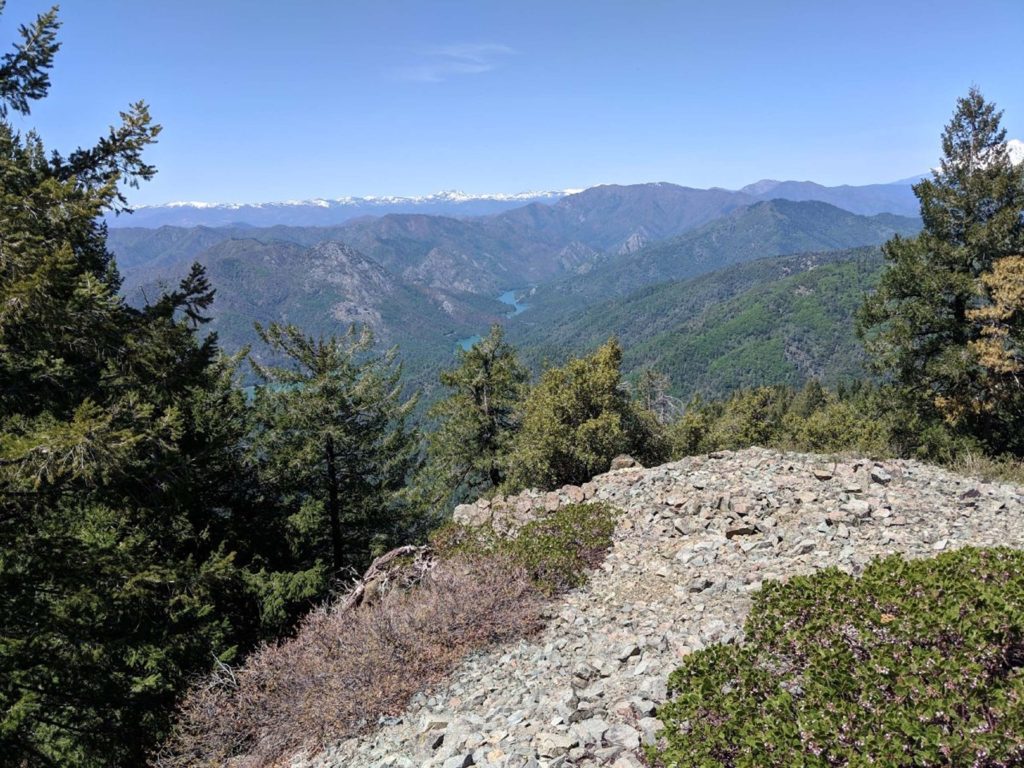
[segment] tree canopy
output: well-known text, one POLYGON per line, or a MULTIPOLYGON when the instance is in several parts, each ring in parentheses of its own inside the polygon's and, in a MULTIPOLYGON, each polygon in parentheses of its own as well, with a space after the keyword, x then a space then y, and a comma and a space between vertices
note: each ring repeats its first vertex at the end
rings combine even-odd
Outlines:
POLYGON ((494 325, 487 336, 467 350, 459 350, 457 365, 441 373, 439 378, 448 393, 432 407, 429 414, 437 427, 427 436, 427 462, 420 479, 427 504, 449 506, 469 498, 476 498, 498 488, 507 479, 503 459, 519 426, 520 418, 519 405, 526 388, 529 373, 520 362, 514 348, 506 342, 501 325, 494 325))
POLYGON ((627 453, 647 464, 665 458, 667 447, 654 415, 633 403, 621 383, 622 350, 616 339, 611 339, 588 357, 572 359, 564 367, 547 369, 526 397, 523 407, 522 426, 507 457, 507 486, 511 488, 535 487, 550 488, 569 483, 581 483, 608 469, 612 459, 618 454, 627 453))
POLYGON ((956 110, 942 137, 943 159, 931 177, 915 185, 925 229, 915 238, 894 238, 883 248, 889 264, 875 293, 865 303, 859 315, 859 328, 876 368, 902 386, 906 395, 925 408, 937 410, 953 425, 997 451, 1024 452, 1020 427, 1024 404, 1024 388, 1016 373, 1021 357, 1019 308, 1007 304, 1014 295, 1019 256, 1024 250, 1024 167, 1011 162, 999 111, 976 88, 957 101, 956 110))

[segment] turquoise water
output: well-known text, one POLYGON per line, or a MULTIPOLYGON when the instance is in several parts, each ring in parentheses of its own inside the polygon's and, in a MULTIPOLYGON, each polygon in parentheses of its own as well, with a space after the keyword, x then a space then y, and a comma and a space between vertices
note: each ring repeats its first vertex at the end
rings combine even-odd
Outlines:
MULTIPOLYGON (((496 299, 512 308, 505 316, 510 318, 520 314, 528 308, 527 304, 518 300, 516 294, 516 290, 503 291, 496 299)), ((468 350, 474 345, 480 341, 482 337, 479 334, 457 340, 456 347, 464 350, 468 350)))
POLYGON ((468 350, 483 338, 479 335, 476 335, 460 339, 456 343, 458 347, 464 350, 468 350))
POLYGON ((515 290, 510 290, 504 292, 497 297, 498 301, 507 304, 513 308, 511 312, 507 313, 507 317, 513 317, 523 312, 528 308, 528 304, 517 300, 515 290))

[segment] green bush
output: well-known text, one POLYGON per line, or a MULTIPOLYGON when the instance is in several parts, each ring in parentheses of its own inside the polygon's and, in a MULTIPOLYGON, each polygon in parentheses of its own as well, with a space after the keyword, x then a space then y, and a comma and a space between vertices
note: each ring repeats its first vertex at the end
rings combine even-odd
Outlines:
POLYGON ((727 766, 735 768, 869 766, 964 766, 1002 768, 1024 764, 1024 553, 1004 548, 965 549, 927 560, 907 561, 895 556, 872 563, 859 580, 832 568, 785 584, 770 582, 759 592, 745 627, 745 643, 711 647, 692 655, 669 678, 671 700, 657 711, 666 728, 658 745, 647 748, 653 765, 673 768, 727 766))
POLYGON ((622 385, 621 370, 622 349, 613 338, 588 357, 570 360, 564 367, 546 370, 523 404, 522 424, 505 458, 507 469, 503 491, 510 492, 529 487, 555 488, 565 484, 580 484, 607 470, 615 455, 627 453, 649 466, 665 460, 669 451, 661 428, 652 414, 633 404, 622 385))
POLYGON ((532 521, 523 526, 513 538, 498 537, 489 526, 466 526, 451 522, 437 530, 431 539, 434 547, 440 556, 504 554, 525 569, 535 587, 545 594, 553 594, 582 585, 586 581, 587 571, 597 565, 611 544, 616 520, 614 511, 609 505, 594 503, 568 505, 543 518, 532 521))
POLYGON ((753 445, 768 446, 778 443, 781 437, 782 422, 792 398, 792 391, 784 387, 756 387, 740 391, 731 396, 725 409, 710 431, 709 440, 719 449, 737 450, 753 445))

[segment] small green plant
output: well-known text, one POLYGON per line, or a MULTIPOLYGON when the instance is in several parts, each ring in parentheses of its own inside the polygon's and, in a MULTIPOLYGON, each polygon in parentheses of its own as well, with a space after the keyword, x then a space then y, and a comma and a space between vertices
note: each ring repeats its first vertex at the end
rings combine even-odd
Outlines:
POLYGON ((526 571, 536 589, 550 595, 585 584, 588 570, 596 566, 611 545, 615 522, 614 510, 606 504, 570 504, 543 518, 529 522, 520 529, 515 537, 501 538, 488 526, 466 526, 450 522, 437 530, 432 537, 432 544, 441 557, 492 555, 507 556, 526 571))
POLYGON ((1024 553, 1004 548, 965 549, 927 560, 906 561, 896 556, 873 562, 859 580, 832 568, 785 584, 767 583, 755 598, 742 645, 718 645, 693 654, 669 678, 671 700, 657 711, 666 728, 658 745, 647 748, 651 764, 668 768, 728 766, 732 768, 875 766, 893 768, 916 766, 963 766, 1003 768, 1024 764, 1024 553))
POLYGON ((611 544, 615 523, 615 517, 611 508, 602 504, 573 504, 559 510, 550 516, 528 523, 508 545, 511 556, 524 567, 535 585, 545 594, 553 594, 582 585, 587 580, 587 571, 598 564, 611 544))

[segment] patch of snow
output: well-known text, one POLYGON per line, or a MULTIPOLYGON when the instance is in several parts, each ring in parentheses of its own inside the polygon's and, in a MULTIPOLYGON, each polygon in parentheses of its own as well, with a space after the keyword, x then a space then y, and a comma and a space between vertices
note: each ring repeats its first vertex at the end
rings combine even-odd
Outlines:
POLYGON ((305 206, 325 208, 355 206, 415 205, 437 203, 467 203, 477 201, 511 202, 544 199, 559 199, 568 195, 580 193, 582 189, 571 188, 562 190, 530 191, 515 193, 495 193, 471 194, 456 190, 447 190, 424 196, 374 196, 358 197, 348 196, 331 199, 318 198, 257 203, 223 203, 199 201, 175 201, 160 205, 139 205, 137 209, 168 208, 190 208, 200 210, 212 209, 231 210, 305 206))

